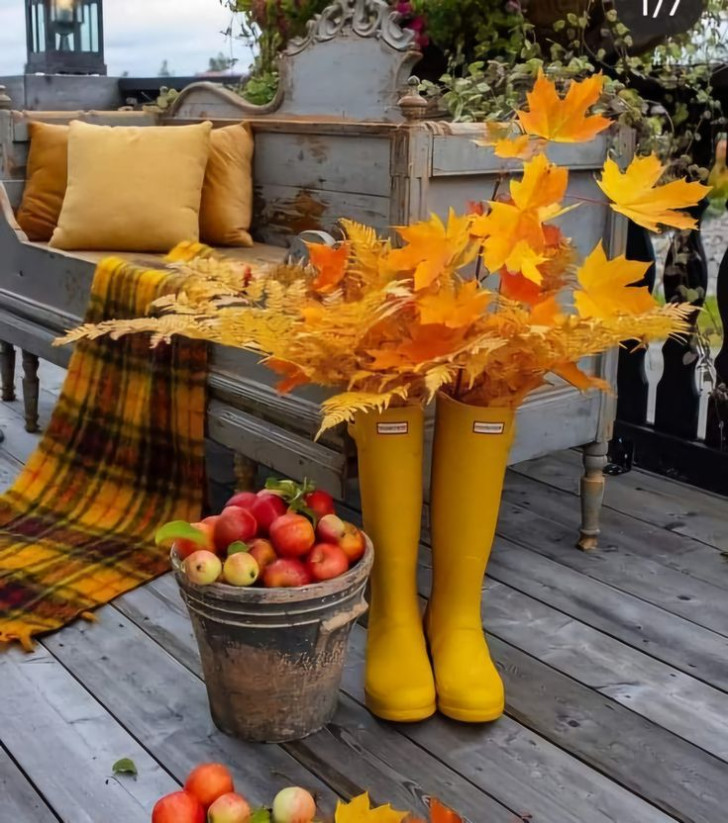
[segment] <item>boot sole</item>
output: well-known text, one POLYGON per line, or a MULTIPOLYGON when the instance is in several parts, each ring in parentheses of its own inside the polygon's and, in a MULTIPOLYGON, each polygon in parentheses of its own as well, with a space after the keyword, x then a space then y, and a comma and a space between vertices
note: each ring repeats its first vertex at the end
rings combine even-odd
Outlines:
POLYGON ((377 717, 384 720, 403 723, 418 722, 429 718, 435 714, 437 707, 434 702, 424 707, 397 710, 389 708, 380 703, 365 693, 365 704, 369 711, 377 717))
POLYGON ((504 714, 504 707, 496 709, 491 709, 487 711, 476 709, 466 709, 454 706, 448 706, 440 702, 437 707, 440 713, 454 720, 469 723, 476 723, 491 722, 496 720, 504 714))

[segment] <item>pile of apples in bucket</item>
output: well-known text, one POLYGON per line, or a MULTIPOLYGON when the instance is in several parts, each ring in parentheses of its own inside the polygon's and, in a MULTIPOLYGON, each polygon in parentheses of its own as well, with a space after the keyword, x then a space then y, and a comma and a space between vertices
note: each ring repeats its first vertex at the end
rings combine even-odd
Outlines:
POLYGON ((298 587, 335 578, 343 574, 363 556, 366 546, 364 534, 354 525, 337 517, 332 496, 308 482, 298 484, 291 480, 268 479, 264 489, 257 492, 239 492, 229 499, 221 513, 192 524, 181 521, 168 523, 156 532, 157 544, 172 542, 172 550, 177 556, 189 581, 197 585, 207 585, 218 582, 238 587, 257 585, 267 587, 298 587))

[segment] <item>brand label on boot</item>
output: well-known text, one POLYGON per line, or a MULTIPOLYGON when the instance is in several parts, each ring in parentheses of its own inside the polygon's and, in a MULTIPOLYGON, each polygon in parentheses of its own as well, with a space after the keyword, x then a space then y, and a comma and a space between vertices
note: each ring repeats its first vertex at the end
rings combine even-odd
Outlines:
POLYGON ((489 422, 481 422, 475 421, 473 424, 473 432, 476 434, 503 434, 505 427, 505 423, 489 422))
POLYGON ((381 422, 377 423, 377 433, 381 435, 389 435, 408 434, 408 424, 407 420, 402 422, 381 422))

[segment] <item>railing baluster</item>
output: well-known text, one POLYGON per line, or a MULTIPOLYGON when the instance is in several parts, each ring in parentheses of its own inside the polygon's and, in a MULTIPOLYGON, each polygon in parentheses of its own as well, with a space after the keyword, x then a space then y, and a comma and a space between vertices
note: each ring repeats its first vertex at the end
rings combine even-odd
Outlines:
POLYGON ((716 449, 728 452, 728 247, 718 270, 717 285, 717 294, 718 312, 722 323, 723 335, 722 346, 715 359, 716 379, 716 384, 709 398, 706 434, 706 444, 716 449))
MULTIPOLYGON (((654 429, 691 441, 697 439, 699 412, 699 393, 696 386, 697 357, 690 357, 694 353, 689 340, 683 341, 668 339, 663 346, 664 368, 663 376, 657 388, 654 429)), ((676 298, 684 300, 683 288, 694 290, 701 289, 701 296, 691 301, 695 306, 701 306, 704 302, 708 279, 707 263, 700 230, 677 234, 669 250, 665 268, 664 287, 666 302, 676 298)), ((692 212, 699 221, 706 206, 702 205, 692 212)))
MULTIPOLYGON (((647 420, 649 385, 645 369, 646 350, 642 349, 633 352, 629 350, 636 341, 625 341, 625 348, 620 349, 619 356, 617 388, 618 392, 617 411, 617 418, 623 421, 638 424, 645 424, 647 420)), ((651 292, 655 283, 655 253, 647 230, 630 221, 628 228, 626 255, 628 259, 647 262, 651 264, 643 280, 639 285, 648 285, 651 292)))

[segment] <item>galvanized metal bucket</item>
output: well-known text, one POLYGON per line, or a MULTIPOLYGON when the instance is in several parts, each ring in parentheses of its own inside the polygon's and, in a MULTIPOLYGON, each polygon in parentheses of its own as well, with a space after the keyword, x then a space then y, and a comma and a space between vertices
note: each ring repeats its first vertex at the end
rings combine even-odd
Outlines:
POLYGON ((183 600, 187 606, 199 648, 212 718, 216 726, 224 732, 249 741, 278 742, 300 739, 317 731, 329 722, 335 712, 351 624, 367 610, 364 592, 373 562, 373 548, 368 538, 365 554, 355 566, 338 578, 298 588, 238 588, 223 584, 200 586, 189 583, 173 550, 172 562, 183 600))

